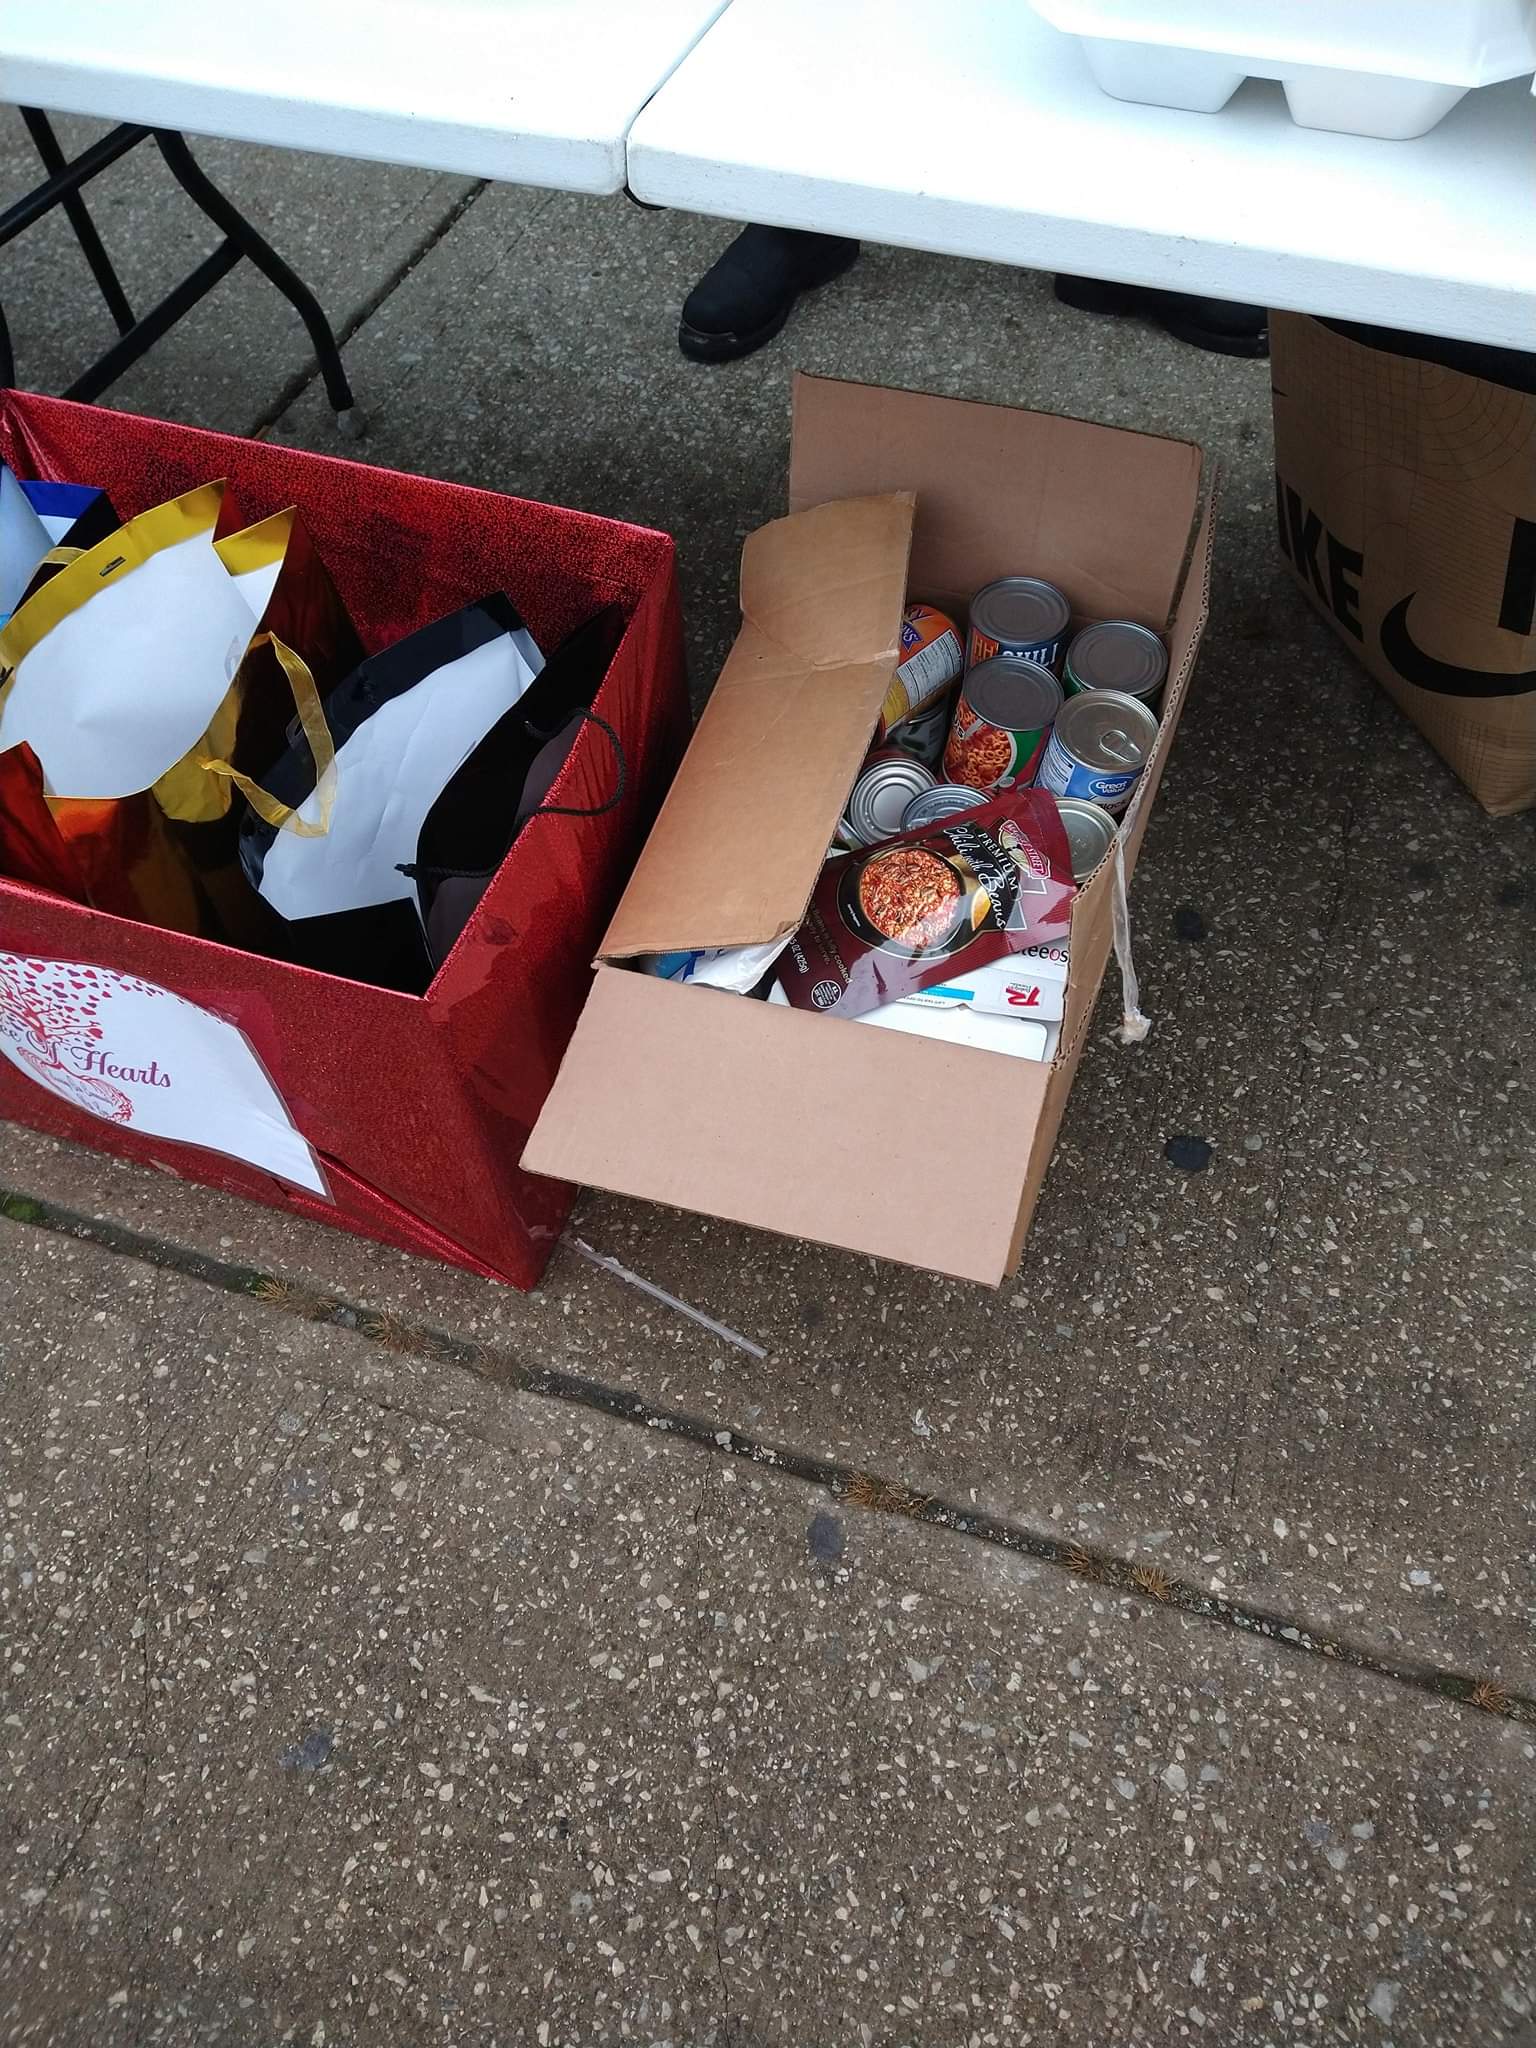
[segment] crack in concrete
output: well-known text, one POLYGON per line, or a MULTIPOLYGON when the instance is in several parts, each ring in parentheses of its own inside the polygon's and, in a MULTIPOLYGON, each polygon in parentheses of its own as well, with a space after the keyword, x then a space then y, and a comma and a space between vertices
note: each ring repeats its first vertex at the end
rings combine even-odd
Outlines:
MULTIPOLYGON (((339 348, 344 349, 421 263, 438 246, 488 188, 489 180, 480 180, 458 198, 366 296, 335 332, 339 348)), ((244 432, 253 439, 266 433, 320 376, 319 364, 313 361, 286 379, 277 396, 244 432)), ((359 400, 353 409, 366 421, 366 409, 359 400)))
POLYGON ((869 1512, 896 1514, 1067 1571, 1107 1590, 1154 1603, 1293 1651, 1522 1724, 1536 1726, 1536 1697, 1508 1689, 1499 1682, 1409 1657, 1395 1657, 1344 1637, 1309 1628, 1299 1618, 1220 1594, 1102 1548, 1068 1541, 993 1514, 960 1505, 811 1452, 782 1446, 555 1367, 533 1366, 501 1349, 303 1288, 273 1276, 0 1186, 0 1220, 78 1240, 241 1296, 310 1323, 348 1329, 387 1350, 430 1362, 457 1365, 485 1381, 677 1437, 713 1455, 734 1458, 818 1487, 869 1512))

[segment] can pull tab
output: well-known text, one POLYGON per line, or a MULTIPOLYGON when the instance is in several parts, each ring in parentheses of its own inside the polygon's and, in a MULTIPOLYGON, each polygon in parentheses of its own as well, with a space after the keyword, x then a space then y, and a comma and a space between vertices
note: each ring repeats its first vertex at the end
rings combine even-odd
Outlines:
POLYGON ((1133 768, 1139 767, 1145 758, 1145 750, 1123 727, 1113 726, 1106 729, 1098 736, 1099 746, 1110 761, 1122 767, 1133 768))

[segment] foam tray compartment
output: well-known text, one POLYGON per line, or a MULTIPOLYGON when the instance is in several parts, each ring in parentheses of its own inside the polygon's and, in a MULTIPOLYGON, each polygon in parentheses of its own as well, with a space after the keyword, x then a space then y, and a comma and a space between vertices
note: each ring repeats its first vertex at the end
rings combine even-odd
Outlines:
POLYGON ((1536 0, 1326 0, 1089 0, 1034 0, 1038 11, 1056 27, 1081 39, 1089 68, 1102 91, 1122 99, 1214 114, 1249 76, 1280 81, 1292 116, 1299 125, 1387 139, 1410 139, 1432 129, 1470 89, 1536 70, 1536 0))

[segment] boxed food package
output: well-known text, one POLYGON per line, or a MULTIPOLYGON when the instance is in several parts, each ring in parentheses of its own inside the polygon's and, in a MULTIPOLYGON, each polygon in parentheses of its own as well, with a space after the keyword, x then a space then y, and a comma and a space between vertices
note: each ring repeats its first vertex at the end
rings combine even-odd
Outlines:
POLYGON ((1536 12, 1523 0, 1351 0, 1343 7, 1318 0, 1034 0, 1037 10, 1055 26, 1081 38, 1089 67, 1102 90, 1117 98, 1203 112, 1219 111, 1248 76, 1279 80, 1296 124, 1386 139, 1416 138, 1436 125, 1470 89, 1524 75, 1536 67, 1536 12))
POLYGON ((1279 543, 1304 594, 1491 815, 1508 815, 1536 805, 1536 358, 1278 313, 1271 322, 1279 543))
POLYGON ((742 628, 603 943, 588 1004, 523 1159, 534 1170, 995 1285, 1015 1267, 1043 1181, 1111 947, 1115 862, 1107 860, 1074 899, 1060 1045, 1049 1063, 698 987, 633 970, 647 955, 768 943, 800 925, 890 684, 908 592, 962 619, 972 594, 999 576, 1022 571, 1059 584, 1081 619, 1129 618, 1168 636, 1169 676, 1157 745, 1123 825, 1126 870, 1133 866, 1189 685, 1207 610, 1213 513, 1201 504, 1202 452, 1187 443, 1007 408, 801 376, 796 382, 788 515, 748 537, 741 570, 742 628))
POLYGON ((544 807, 510 841, 510 848, 422 996, 403 993, 96 909, 20 879, 0 880, 0 1116, 528 1288, 541 1274, 570 1204, 570 1187, 523 1172, 517 1164, 587 990, 591 957, 682 749, 688 723, 672 540, 662 533, 486 492, 51 399, 0 392, 0 457, 18 477, 95 484, 124 518, 220 477, 253 522, 297 505, 368 650, 381 649, 495 591, 512 591, 536 641, 555 648, 606 606, 622 611, 623 635, 544 807))

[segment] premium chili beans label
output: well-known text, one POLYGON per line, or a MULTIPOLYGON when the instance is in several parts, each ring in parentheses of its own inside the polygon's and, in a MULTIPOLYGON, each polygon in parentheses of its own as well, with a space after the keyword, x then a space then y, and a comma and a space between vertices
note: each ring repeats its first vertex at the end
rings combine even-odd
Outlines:
POLYGON ((1013 789, 984 806, 834 860, 822 872, 806 919, 780 960, 780 980, 790 1004, 853 1017, 1013 952, 1067 936, 1074 887, 1068 842, 1053 799, 1035 789, 1013 789))

